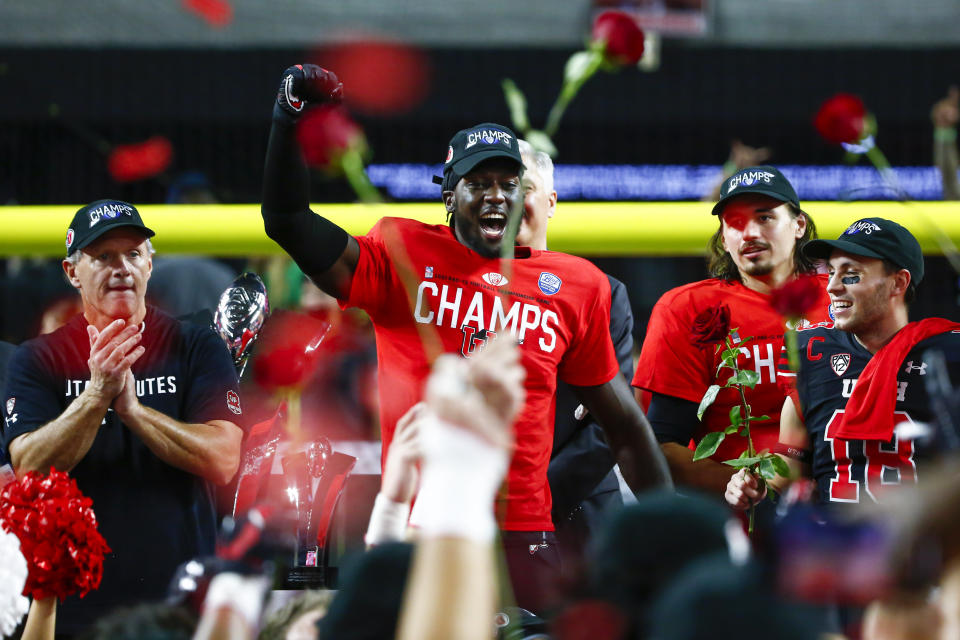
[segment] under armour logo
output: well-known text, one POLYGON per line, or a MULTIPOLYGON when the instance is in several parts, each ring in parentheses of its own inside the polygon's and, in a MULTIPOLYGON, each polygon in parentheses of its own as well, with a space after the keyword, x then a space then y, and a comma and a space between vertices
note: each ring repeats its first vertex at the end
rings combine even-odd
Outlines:
POLYGON ((918 366, 913 366, 913 360, 907 362, 904 371, 906 373, 911 373, 912 371, 919 370, 919 375, 925 375, 927 363, 923 362, 918 366))

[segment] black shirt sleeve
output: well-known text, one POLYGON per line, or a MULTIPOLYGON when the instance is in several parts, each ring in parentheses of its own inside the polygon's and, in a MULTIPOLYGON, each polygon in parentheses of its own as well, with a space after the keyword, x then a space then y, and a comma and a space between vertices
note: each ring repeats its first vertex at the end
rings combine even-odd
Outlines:
POLYGON ((190 351, 188 388, 183 391, 185 399, 183 421, 191 423, 204 423, 214 420, 224 420, 232 422, 246 430, 246 421, 242 419, 242 409, 236 372, 227 350, 221 339, 210 328, 187 325, 189 331, 195 332, 193 338, 194 344, 190 351))
POLYGON ((276 105, 264 167, 262 213, 266 233, 290 255, 305 274, 314 279, 318 278, 334 264, 346 248, 350 237, 343 229, 311 211, 309 207, 309 175, 296 136, 296 123, 276 105))
POLYGON ((647 416, 659 443, 673 442, 686 446, 694 435, 697 422, 697 413, 698 403, 675 397, 653 392, 647 416))

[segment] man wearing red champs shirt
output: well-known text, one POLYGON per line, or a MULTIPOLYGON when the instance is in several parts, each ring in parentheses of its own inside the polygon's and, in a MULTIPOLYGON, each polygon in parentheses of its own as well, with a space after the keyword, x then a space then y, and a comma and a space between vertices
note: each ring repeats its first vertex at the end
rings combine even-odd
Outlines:
MULTIPOLYGON (((725 180, 712 214, 719 215, 720 225, 709 244, 711 278, 679 287, 664 293, 652 312, 633 384, 639 402, 644 391, 650 394, 649 418, 677 485, 693 487, 722 497, 730 477, 730 468, 721 461, 737 457, 747 448, 746 439, 734 434, 727 437, 711 459, 694 462, 690 442, 729 425, 729 409, 740 400, 734 389, 723 389, 700 422, 696 416, 699 403, 710 384, 725 384, 730 370, 717 371, 720 360, 715 343, 697 344, 691 340, 691 330, 699 316, 706 317, 724 307, 729 313, 729 328, 738 328, 737 336, 751 339, 744 343, 738 366, 758 372, 760 379, 754 390, 744 389, 753 416, 770 415, 770 420, 751 424, 754 448, 774 450, 778 444, 779 414, 785 396, 777 386, 776 366, 784 340, 785 322, 769 305, 769 292, 798 275, 816 271, 813 262, 803 256, 800 249, 816 233, 812 220, 801 210, 796 192, 780 171, 770 165, 744 168, 725 180)), ((811 314, 803 320, 805 325, 829 322, 829 299, 825 291, 811 314)))
POLYGON ((552 443, 555 389, 557 376, 575 386, 582 401, 602 425, 627 481, 634 490, 670 485, 669 472, 651 430, 620 376, 609 333, 610 286, 605 276, 589 262, 562 254, 517 246, 512 260, 499 260, 508 218, 520 214, 522 161, 515 133, 500 125, 485 123, 458 132, 449 143, 442 182, 442 195, 450 225, 428 225, 412 220, 385 217, 365 236, 355 238, 309 209, 307 174, 295 133, 297 117, 312 105, 337 99, 343 89, 333 73, 312 65, 298 65, 285 71, 275 105, 264 175, 263 216, 267 234, 279 243, 319 287, 334 296, 345 306, 357 306, 369 312, 376 330, 384 453, 388 449, 397 420, 420 399, 432 359, 442 351, 469 356, 482 348, 492 333, 511 332, 518 340, 526 373, 526 403, 515 424, 516 438, 500 519, 511 577, 520 607, 536 601, 538 593, 527 593, 519 578, 559 563, 550 514, 551 501, 546 474, 552 443), (510 554, 511 545, 523 553, 510 554))

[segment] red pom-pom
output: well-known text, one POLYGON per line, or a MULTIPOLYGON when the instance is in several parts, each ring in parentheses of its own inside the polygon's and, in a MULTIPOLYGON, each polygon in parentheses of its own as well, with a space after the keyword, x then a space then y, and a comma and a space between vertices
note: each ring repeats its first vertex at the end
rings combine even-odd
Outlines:
POLYGON ((771 292, 770 304, 777 313, 788 318, 799 318, 812 309, 821 298, 823 286, 820 279, 814 276, 803 275, 784 284, 771 292))
POLYGON ((254 363, 254 379, 262 387, 271 391, 283 388, 294 388, 302 386, 312 377, 320 363, 320 345, 330 328, 330 323, 301 313, 278 311, 272 315, 264 326, 254 363))
POLYGON ((349 116, 343 107, 331 105, 324 105, 309 111, 300 119, 297 130, 297 137, 307 163, 312 166, 329 167, 343 152, 352 147, 360 147, 364 144, 362 130, 349 116))
POLYGON ((825 101, 821 106, 814 119, 814 126, 821 136, 830 143, 838 144, 845 143, 856 143, 863 137, 867 112, 863 101, 856 95, 844 93, 839 93, 825 101))
POLYGON ((67 473, 51 468, 50 474, 44 475, 37 472, 30 472, 20 479, 5 486, 0 493, 0 526, 19 537, 22 552, 28 563, 28 576, 23 594, 39 599, 55 596, 61 599, 78 592, 81 597, 100 586, 104 556, 110 549, 98 530, 91 499, 82 494, 67 473))
POLYGON ((611 62, 621 65, 636 65, 642 57, 644 50, 644 34, 634 19, 629 15, 621 11, 609 10, 598 15, 594 22, 592 30, 592 38, 594 42, 601 40, 605 42, 604 55, 611 62))
POLYGON ((108 169, 115 182, 128 182, 153 177, 166 170, 172 161, 173 149, 171 142, 162 136, 154 136, 143 142, 125 145, 117 145, 111 152, 108 159, 108 169))

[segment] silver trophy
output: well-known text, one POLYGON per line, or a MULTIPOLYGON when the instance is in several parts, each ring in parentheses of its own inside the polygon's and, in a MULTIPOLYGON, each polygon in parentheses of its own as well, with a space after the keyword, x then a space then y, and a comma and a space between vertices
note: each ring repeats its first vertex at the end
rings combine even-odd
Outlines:
POLYGON ((221 295, 213 321, 214 328, 226 344, 232 356, 238 377, 242 376, 252 350, 253 345, 269 313, 269 303, 266 288, 260 277, 252 272, 240 274, 221 295))

